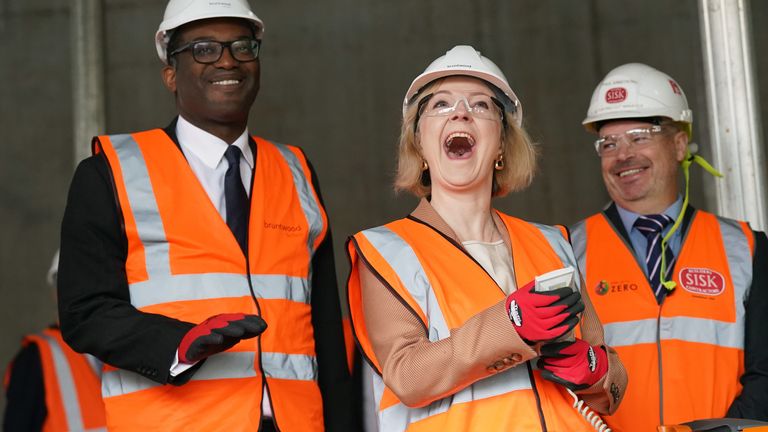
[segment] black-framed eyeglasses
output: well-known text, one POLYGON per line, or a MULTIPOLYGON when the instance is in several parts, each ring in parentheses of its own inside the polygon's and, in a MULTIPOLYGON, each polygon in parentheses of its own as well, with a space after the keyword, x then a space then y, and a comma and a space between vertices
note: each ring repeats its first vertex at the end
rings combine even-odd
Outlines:
POLYGON ((217 62, 221 58, 224 48, 228 47, 231 55, 234 59, 240 62, 250 62, 256 60, 258 57, 261 41, 254 39, 247 38, 227 42, 223 42, 211 40, 193 41, 172 51, 168 56, 171 57, 185 51, 190 50, 195 61, 202 64, 211 64, 217 62))

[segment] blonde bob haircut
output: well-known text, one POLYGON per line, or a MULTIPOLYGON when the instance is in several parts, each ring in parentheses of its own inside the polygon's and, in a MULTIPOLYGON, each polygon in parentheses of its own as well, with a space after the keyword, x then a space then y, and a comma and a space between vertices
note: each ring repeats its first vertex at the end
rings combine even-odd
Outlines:
MULTIPOLYGON (((500 138, 504 165, 502 169, 493 171, 493 179, 492 196, 503 196, 510 192, 519 191, 529 186, 533 179, 535 173, 538 153, 536 147, 525 130, 516 125, 514 114, 505 111, 506 123, 501 132, 500 138)), ((396 191, 407 191, 420 198, 431 194, 431 187, 429 175, 429 170, 422 170, 423 157, 418 139, 418 126, 414 124, 416 119, 419 102, 425 97, 430 94, 433 89, 448 76, 436 80, 426 85, 408 106, 402 121, 398 150, 398 165, 394 185, 396 191)))

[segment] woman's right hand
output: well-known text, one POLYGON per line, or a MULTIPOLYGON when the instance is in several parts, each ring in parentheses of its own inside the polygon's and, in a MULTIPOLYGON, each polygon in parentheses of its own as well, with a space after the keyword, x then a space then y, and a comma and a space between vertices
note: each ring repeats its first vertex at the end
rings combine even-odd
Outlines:
POLYGON ((568 333, 579 321, 579 315, 585 308, 579 292, 572 291, 569 287, 560 288, 544 292, 534 292, 535 283, 532 281, 508 296, 506 302, 506 308, 508 315, 520 337, 529 345, 554 340, 568 333))

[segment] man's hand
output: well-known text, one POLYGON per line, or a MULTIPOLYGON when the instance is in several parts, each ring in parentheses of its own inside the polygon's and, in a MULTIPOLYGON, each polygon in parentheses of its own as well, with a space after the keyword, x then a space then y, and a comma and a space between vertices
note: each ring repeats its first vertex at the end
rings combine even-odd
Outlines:
POLYGON ((241 340, 255 337, 262 333, 267 327, 266 322, 260 317, 256 315, 248 315, 240 313, 222 314, 213 316, 189 330, 182 339, 178 349, 179 361, 188 364, 192 364, 209 356, 229 349, 241 340))
POLYGON ((607 373, 608 367, 607 353, 603 347, 591 346, 586 342, 580 339, 570 342, 559 342, 543 345, 541 349, 541 356, 537 364, 542 373, 543 378, 560 384, 574 391, 589 388, 597 382, 607 373))
POLYGON ((535 285, 533 281, 508 296, 506 304, 508 315, 520 337, 529 345, 556 339, 562 336, 572 329, 579 321, 579 314, 585 309, 579 292, 575 292, 566 287, 544 292, 538 292, 532 291, 535 285))

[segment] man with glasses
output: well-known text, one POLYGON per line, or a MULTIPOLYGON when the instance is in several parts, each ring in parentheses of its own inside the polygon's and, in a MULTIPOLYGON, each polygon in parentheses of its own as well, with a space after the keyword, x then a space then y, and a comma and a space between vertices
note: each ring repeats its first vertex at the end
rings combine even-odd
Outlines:
POLYGON ((156 36, 157 51, 165 66, 162 71, 163 82, 174 95, 179 116, 166 128, 129 134, 94 137, 94 155, 81 163, 72 182, 62 228, 59 307, 64 338, 78 351, 91 353, 105 362, 102 390, 110 430, 233 430, 330 431, 359 430, 353 410, 352 384, 346 358, 329 225, 312 167, 299 148, 248 135, 248 115, 260 87, 260 50, 264 26, 245 1, 170 0, 156 36))
POLYGON ((768 311, 768 240, 763 232, 753 231, 746 223, 720 217, 688 206, 688 167, 695 161, 713 174, 719 175, 706 161, 688 151, 693 116, 681 87, 671 77, 647 65, 632 63, 613 69, 595 88, 584 126, 598 135, 595 145, 606 189, 613 201, 602 211, 570 227, 573 245, 592 302, 605 328, 606 342, 617 350, 631 379, 624 400, 616 413, 606 419, 614 431, 652 431, 659 425, 680 423, 698 419, 730 417, 768 420, 768 346, 763 318, 768 311), (682 166, 686 184, 682 197, 678 169, 682 166))

